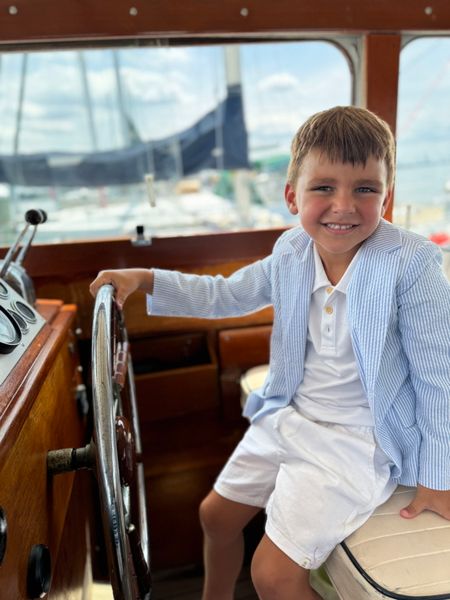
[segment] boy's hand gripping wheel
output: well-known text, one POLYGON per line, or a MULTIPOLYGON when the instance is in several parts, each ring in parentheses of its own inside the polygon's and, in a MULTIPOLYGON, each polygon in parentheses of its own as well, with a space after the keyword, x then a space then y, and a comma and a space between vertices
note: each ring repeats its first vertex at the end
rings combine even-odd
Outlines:
POLYGON ((113 298, 114 288, 110 285, 103 285, 97 293, 93 317, 92 340, 93 437, 87 448, 58 450, 49 452, 47 461, 49 472, 57 473, 80 468, 92 468, 96 471, 109 570, 115 600, 149 600, 151 595, 150 559, 144 473, 134 380, 127 335, 122 314, 117 308, 113 298))

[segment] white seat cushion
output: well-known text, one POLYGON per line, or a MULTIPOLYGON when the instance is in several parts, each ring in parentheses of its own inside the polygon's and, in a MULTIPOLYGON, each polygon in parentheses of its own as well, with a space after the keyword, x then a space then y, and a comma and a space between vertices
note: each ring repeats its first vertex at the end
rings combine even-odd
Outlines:
POLYGON ((416 489, 399 486, 391 498, 377 509, 367 522, 334 550, 325 565, 328 574, 342 600, 359 600, 388 598, 438 600, 450 599, 450 522, 430 511, 426 511, 413 519, 404 519, 398 515, 401 508, 408 505, 414 496, 416 489))
POLYGON ((241 378, 240 382, 241 390, 241 405, 243 409, 246 401, 249 394, 256 389, 263 385, 269 370, 269 364, 264 364, 248 369, 241 378))

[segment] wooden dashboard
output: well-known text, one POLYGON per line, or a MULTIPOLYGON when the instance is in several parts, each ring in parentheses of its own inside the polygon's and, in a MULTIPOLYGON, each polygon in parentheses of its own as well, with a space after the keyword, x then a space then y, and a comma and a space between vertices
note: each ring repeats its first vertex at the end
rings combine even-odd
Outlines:
POLYGON ((36 308, 46 321, 40 332, 0 388, 0 587, 2 598, 18 600, 37 597, 81 599, 90 582, 90 571, 88 509, 90 502, 85 491, 89 486, 91 474, 87 473, 68 473, 54 477, 47 474, 47 454, 48 450, 85 445, 86 432, 85 418, 80 410, 80 376, 78 358, 72 328, 77 310, 74 305, 65 305, 59 301, 39 301, 36 308))

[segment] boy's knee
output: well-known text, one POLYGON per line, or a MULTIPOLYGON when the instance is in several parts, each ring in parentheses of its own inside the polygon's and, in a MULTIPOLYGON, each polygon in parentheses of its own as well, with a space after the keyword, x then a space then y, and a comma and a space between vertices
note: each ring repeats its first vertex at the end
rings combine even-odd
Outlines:
POLYGON ((293 593, 297 594, 299 598, 309 598, 308 594, 313 593, 309 583, 308 578, 301 577, 290 572, 285 572, 282 570, 275 570, 266 564, 266 568, 261 568, 262 564, 256 564, 252 563, 251 576, 254 587, 261 599, 269 598, 275 600, 279 598, 292 597, 293 593))
POLYGON ((278 560, 273 560, 273 556, 269 553, 265 553, 260 546, 255 553, 251 565, 251 578, 258 595, 262 598, 282 598, 290 595, 294 591, 309 598, 308 594, 312 591, 309 584, 309 571, 295 565, 288 558, 285 562, 278 560))
POLYGON ((266 560, 265 555, 257 551, 253 557, 251 565, 251 577, 255 588, 259 595, 263 597, 277 597, 273 595, 280 589, 281 578, 283 580, 283 574, 279 569, 275 569, 270 560, 266 560))
POLYGON ((268 564, 264 561, 260 561, 254 555, 251 565, 251 578, 256 591, 260 597, 269 597, 273 595, 279 587, 277 589, 277 579, 276 575, 268 564))
POLYGON ((204 534, 210 537, 220 536, 223 532, 223 521, 221 513, 210 493, 206 498, 203 499, 199 507, 199 518, 204 534))

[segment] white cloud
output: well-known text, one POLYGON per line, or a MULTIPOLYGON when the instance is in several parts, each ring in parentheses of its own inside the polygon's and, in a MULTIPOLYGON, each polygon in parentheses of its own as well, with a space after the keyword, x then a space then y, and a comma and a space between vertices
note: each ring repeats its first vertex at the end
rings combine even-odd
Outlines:
POLYGON ((184 65, 191 62, 191 53, 188 48, 178 48, 172 47, 170 48, 159 48, 154 54, 156 59, 159 64, 174 64, 178 65, 182 64, 184 65))
POLYGON ((169 73, 165 73, 152 71, 144 71, 127 67, 122 70, 123 81, 128 95, 140 102, 151 102, 174 101, 181 104, 185 104, 192 100, 192 96, 188 91, 188 83, 182 72, 173 70, 169 73))
POLYGON ((277 113, 273 113, 263 112, 253 113, 246 119, 247 128, 249 132, 256 133, 259 131, 264 131, 264 134, 271 133, 279 133, 293 130, 299 125, 298 114, 288 111, 284 111, 277 113))
POLYGON ((290 90, 294 90, 300 87, 300 82, 298 78, 290 73, 286 72, 276 73, 269 75, 258 82, 257 89, 260 92, 271 92, 275 91, 277 92, 290 90))
POLYGON ((271 75, 261 80, 255 93, 249 91, 250 98, 246 107, 246 121, 249 131, 255 133, 259 130, 263 130, 265 134, 271 133, 278 134, 289 132, 293 134, 302 122, 311 115, 319 111, 335 105, 349 103, 350 97, 349 75, 340 68, 325 68, 302 81, 291 73, 285 72, 271 75))

